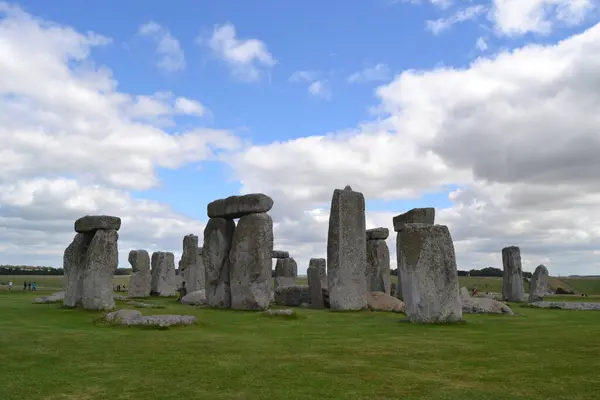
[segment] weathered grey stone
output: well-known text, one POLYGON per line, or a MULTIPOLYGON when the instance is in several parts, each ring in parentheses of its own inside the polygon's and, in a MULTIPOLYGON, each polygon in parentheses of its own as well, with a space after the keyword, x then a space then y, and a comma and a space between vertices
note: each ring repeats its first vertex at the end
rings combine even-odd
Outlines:
POLYGON ((278 287, 275 291, 275 301, 277 305, 284 306, 294 306, 298 307, 303 303, 310 303, 310 295, 309 286, 303 285, 293 285, 289 286, 278 287))
POLYGON ((397 243, 399 249, 398 254, 405 259, 398 262, 402 288, 406 311, 409 321, 419 323, 434 323, 458 321, 462 319, 462 311, 459 293, 458 279, 454 248, 451 236, 447 227, 442 225, 415 224, 405 224, 398 234, 397 243))
POLYGON ((376 311, 382 311, 401 312, 401 313, 405 311, 405 304, 400 300, 386 293, 378 291, 367 292, 367 301, 369 310, 376 311))
POLYGON ((281 259, 289 258, 289 252, 286 251, 274 250, 272 254, 272 258, 281 259))
POLYGON ((115 307, 112 288, 112 281, 114 273, 118 267, 118 234, 116 230, 97 230, 94 235, 87 249, 85 266, 83 270, 82 301, 83 307, 88 310, 109 310, 115 307))
POLYGON ((328 287, 327 268, 327 266, 326 268, 327 263, 325 258, 311 258, 309 261, 309 268, 312 267, 317 269, 321 278, 321 287, 325 289, 329 288, 328 287))
POLYGON ((265 316, 266 315, 275 316, 291 316, 295 314, 295 311, 290 309, 278 309, 276 310, 268 310, 264 311, 265 316))
POLYGON ((323 308, 325 307, 322 290, 322 277, 320 268, 318 266, 309 264, 307 271, 308 284, 309 288, 309 302, 312 308, 323 308))
POLYGON ((57 292, 52 294, 48 296, 45 296, 39 297, 33 300, 32 303, 37 304, 47 304, 63 302, 65 298, 65 293, 66 292, 62 291, 61 292, 57 292))
POLYGON ((239 196, 233 196, 223 199, 216 200, 208 204, 207 209, 208 218, 224 218, 231 219, 240 218, 243 216, 255 213, 266 213, 272 208, 274 203, 272 198, 262 193, 256 193, 239 196))
POLYGON ((157 296, 165 297, 176 296, 177 291, 176 276, 174 262, 174 255, 170 252, 153 252, 151 259, 152 272, 151 283, 151 294, 157 296))
POLYGON ((82 305, 83 287, 83 273, 85 266, 87 249, 93 237, 93 233, 77 233, 72 242, 65 250, 63 258, 63 265, 65 280, 65 298, 62 304, 67 307, 76 307, 82 305))
POLYGON ((471 299, 471 297, 469 291, 466 287, 461 287, 460 290, 460 295, 461 299, 471 299))
POLYGON ((127 304, 130 305, 134 306, 136 308, 165 308, 163 305, 153 304, 135 301, 128 301, 127 304))
POLYGON ((366 230, 366 239, 367 241, 372 240, 384 240, 388 238, 389 236, 389 228, 380 227, 379 228, 375 228, 366 230))
POLYGON ((367 258, 366 276, 367 284, 367 290, 371 292, 383 292, 389 295, 391 291, 390 260, 389 248, 385 240, 367 240, 366 244, 367 258))
POLYGON ((397 286, 396 283, 391 283, 391 286, 390 295, 396 297, 397 290, 397 286))
POLYGON ((205 290, 199 290, 186 294, 181 300, 181 304, 192 305, 202 305, 206 304, 206 295, 205 290))
POLYGON ((230 273, 230 268, 229 255, 235 230, 235 224, 233 220, 221 218, 210 218, 204 230, 203 255, 203 260, 205 268, 205 278, 206 304, 212 307, 219 308, 229 308, 231 304, 230 273))
POLYGON ((87 215, 75 221, 74 226, 74 230, 79 233, 84 233, 93 232, 97 230, 112 230, 119 231, 121 224, 121 220, 119 217, 102 215, 98 215, 94 216, 90 215, 87 215))
POLYGON ((257 213, 243 216, 239 221, 234 233, 229 257, 230 263, 231 289, 231 308, 243 310, 263 310, 269 307, 270 292, 273 244, 273 221, 267 213, 257 213))
POLYGON ((116 311, 106 314, 104 318, 108 322, 129 326, 151 326, 166 327, 176 325, 188 325, 196 323, 196 317, 187 315, 163 315, 143 316, 138 310, 129 310, 125 309, 116 311))
POLYGON ((329 292, 328 288, 322 288, 322 294, 325 307, 326 308, 330 308, 329 293, 329 292))
POLYGON ((297 265, 296 261, 292 258, 285 258, 283 259, 277 259, 275 270, 274 287, 275 291, 279 286, 287 286, 296 284, 297 272, 297 265))
POLYGON ((187 292, 192 292, 205 289, 205 272, 204 263, 201 254, 201 250, 198 246, 198 236, 190 234, 183 238, 183 250, 181 259, 179 262, 179 266, 180 274, 185 285, 187 292))
POLYGON ((529 297, 528 302, 534 302, 543 301, 544 297, 548 290, 548 281, 549 273, 547 268, 543 265, 539 265, 534 272, 532 278, 530 282, 529 291, 529 297))
POLYGON ((534 302, 529 304, 530 306, 538 308, 563 309, 566 310, 589 311, 600 311, 600 303, 586 302, 549 302, 542 301, 538 302, 534 302))
POLYGON ((332 309, 343 310, 359 310, 367 307, 367 286, 365 274, 365 270, 367 263, 366 250, 365 201, 362 193, 352 191, 348 186, 343 190, 335 189, 332 198, 329 222, 327 250, 327 257, 329 300, 332 309))
POLYGON ((520 302, 524 300, 524 293, 520 251, 519 247, 513 246, 502 248, 503 273, 502 294, 504 300, 512 302, 520 302))
POLYGON ((132 274, 129 281, 128 296, 132 298, 142 298, 150 296, 151 286, 151 280, 152 278, 150 270, 150 256, 146 250, 131 250, 129 254, 128 260, 132 267, 132 274))
POLYGON ((398 232, 402 229, 405 224, 414 223, 420 223, 424 224, 433 225, 435 221, 435 208, 414 208, 407 212, 399 215, 393 218, 394 231, 398 232))
POLYGON ((113 294, 113 300, 118 301, 126 301, 130 299, 128 296, 124 296, 115 294, 113 294))
POLYGON ((472 297, 466 298, 461 296, 461 304, 463 313, 486 313, 499 314, 514 315, 513 311, 507 305, 503 303, 490 298, 480 297, 472 297))

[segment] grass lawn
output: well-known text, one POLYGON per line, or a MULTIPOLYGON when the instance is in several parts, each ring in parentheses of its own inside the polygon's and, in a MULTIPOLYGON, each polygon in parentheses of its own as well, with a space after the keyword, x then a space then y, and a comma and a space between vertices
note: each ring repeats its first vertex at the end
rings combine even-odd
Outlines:
MULTIPOLYGON (((152 299, 148 301, 168 305, 165 309, 142 309, 143 314, 182 313, 197 315, 198 325, 161 330, 115 327, 97 323, 101 313, 64 309, 57 305, 35 305, 30 302, 37 293, 0 291, 0 347, 2 358, 0 365, 0 399, 56 400, 69 399, 229 399, 504 399, 597 399, 600 388, 598 373, 600 366, 600 313, 594 312, 531 309, 513 306, 519 317, 477 315, 466 317, 467 324, 420 326, 401 322, 402 314, 365 312, 351 313, 298 309, 298 319, 267 317, 259 313, 199 308, 174 304, 172 299, 152 299)), ((122 301, 117 307, 126 307, 122 301)))

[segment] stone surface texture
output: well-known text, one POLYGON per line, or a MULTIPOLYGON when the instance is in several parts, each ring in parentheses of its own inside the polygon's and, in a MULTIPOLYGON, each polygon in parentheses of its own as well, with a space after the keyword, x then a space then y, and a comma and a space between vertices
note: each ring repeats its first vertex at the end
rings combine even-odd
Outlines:
POLYGON ((187 315, 163 315, 143 316, 138 310, 119 310, 106 314, 104 318, 108 322, 129 326, 150 326, 167 327, 177 325, 190 325, 196 323, 196 317, 187 315))
POLYGON ((93 237, 93 233, 77 233, 72 242, 65 250, 63 258, 63 264, 65 284, 65 298, 63 302, 64 306, 69 307, 77 307, 82 305, 83 287, 83 273, 86 262, 86 255, 87 249, 93 237))
POLYGON ((132 274, 129 281, 128 293, 128 297, 135 298, 144 298, 150 296, 152 275, 150 271, 150 256, 146 250, 131 250, 128 257, 128 260, 132 267, 132 274))
POLYGON ((112 230, 119 231, 121 224, 121 218, 113 216, 101 215, 93 216, 89 215, 81 218, 75 221, 74 226, 74 230, 78 233, 83 233, 94 232, 97 230, 112 230))
POLYGON ((380 227, 379 228, 375 228, 366 230, 366 239, 367 241, 372 240, 384 240, 388 238, 389 236, 389 228, 380 227))
POLYGON ((157 296, 165 297, 176 296, 177 291, 176 276, 174 262, 174 255, 170 252, 153 252, 151 259, 151 264, 152 268, 151 275, 151 294, 157 296))
POLYGON ((325 289, 329 288, 328 287, 327 268, 327 262, 325 258, 311 258, 309 261, 309 268, 312 267, 317 269, 321 278, 321 287, 325 289))
POLYGON ((513 311, 505 304, 489 297, 472 297, 466 287, 461 287, 460 292, 461 305, 463 313, 486 313, 501 314, 514 315, 513 311))
POLYGON ((272 254, 272 258, 281 259, 289 258, 290 257, 289 252, 286 251, 274 250, 272 254))
POLYGON ((275 290, 275 304, 282 306, 293 306, 297 307, 304 303, 310 303, 310 295, 309 286, 303 285, 293 285, 291 286, 286 286, 280 287, 275 290))
POLYGON ((274 287, 275 291, 279 286, 287 286, 296 284, 297 272, 297 265, 296 261, 292 258, 285 258, 281 259, 277 259, 275 268, 274 287))
POLYGON ((60 291, 62 292, 57 292, 52 294, 48 296, 44 296, 36 298, 32 301, 32 303, 37 304, 49 304, 54 303, 63 302, 65 298, 65 291, 60 291))
POLYGON ((199 290, 189 293, 187 293, 181 300, 181 304, 192 305, 202 305, 206 304, 206 295, 205 290, 199 290))
POLYGON ((114 273, 118 267, 118 234, 116 230, 97 230, 94 234, 92 239, 87 249, 86 256, 85 266, 83 270, 82 299, 82 304, 85 309, 90 310, 111 310, 115 305, 113 297, 112 282, 114 273))
POLYGON ((562 309, 566 310, 587 311, 600 311, 600 303, 596 302, 551 302, 541 301, 537 302, 529 303, 529 306, 539 308, 562 309))
POLYGON ((386 293, 377 291, 371 291, 373 292, 368 292, 367 297, 368 306, 369 310, 376 311, 385 311, 398 312, 403 313, 405 310, 405 304, 400 300, 386 293))
POLYGON ((239 221, 234 233, 229 255, 231 284, 231 308, 242 310, 264 310, 268 308, 270 300, 272 268, 273 236, 273 221, 267 213, 256 213, 243 216, 239 221))
POLYGON ((367 290, 373 292, 383 292, 389 294, 391 293, 390 257, 389 249, 385 240, 381 239, 377 239, 375 240, 367 240, 366 244, 367 260, 366 276, 367 284, 367 290))
POLYGON ((183 250, 179 266, 180 274, 185 285, 187 292, 192 292, 205 289, 205 269, 201 251, 198 246, 198 236, 190 234, 183 237, 183 250))
POLYGON ((288 309, 283 309, 271 310, 272 309, 264 311, 265 316, 266 315, 273 316, 291 316, 295 314, 294 310, 288 309))
POLYGON ((504 300, 512 302, 520 302, 524 300, 524 292, 522 271, 521 260, 521 256, 519 247, 513 246, 502 248, 503 273, 502 294, 504 300))
POLYGON ((529 290, 529 302, 536 302, 543 301, 544 297, 548 291, 548 281, 549 273, 547 268, 543 265, 539 265, 534 272, 532 277, 530 281, 529 290))
POLYGON ((204 230, 203 254, 203 258, 205 269, 205 279, 206 301, 207 305, 217 308, 229 308, 231 305, 230 270, 229 254, 235 230, 235 224, 233 220, 221 218, 210 218, 204 230))
POLYGON ((147 303, 136 301, 128 301, 127 304, 130 305, 134 306, 136 308, 165 308, 164 306, 156 304, 147 303))
POLYGON ((443 225, 432 225, 415 223, 404 225, 398 235, 397 243, 399 247, 397 253, 402 255, 403 261, 398 263, 406 314, 410 322, 421 323, 432 323, 453 322, 462 320, 462 312, 454 247, 450 233, 447 227, 443 225))
POLYGON ((207 213, 209 218, 224 218, 231 219, 240 218, 246 215, 257 213, 266 213, 272 208, 274 203, 272 198, 262 193, 255 193, 238 196, 231 196, 227 198, 213 201, 207 205, 207 213))
POLYGON ((360 310, 367 307, 367 284, 365 274, 365 270, 367 263, 366 249, 365 206, 365 201, 362 193, 353 191, 348 186, 343 190, 335 189, 332 198, 330 213, 327 246, 327 271, 330 307, 339 310, 360 310))
POLYGON ((321 271, 318 266, 309 264, 307 271, 308 284, 309 288, 309 303, 312 308, 324 308, 325 306, 323 297, 322 286, 322 278, 321 271))
POLYGON ((431 225, 435 224, 435 208, 414 208, 407 212, 399 215, 393 218, 393 222, 394 230, 397 232, 401 231, 405 224, 414 223, 419 223, 431 225))

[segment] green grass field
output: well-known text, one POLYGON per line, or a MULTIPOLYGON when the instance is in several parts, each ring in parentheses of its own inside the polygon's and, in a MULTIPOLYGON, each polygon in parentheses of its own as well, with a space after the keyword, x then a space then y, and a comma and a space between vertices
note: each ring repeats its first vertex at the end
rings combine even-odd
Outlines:
MULTIPOLYGON (((2 357, 0 365, 0 399, 56 400, 195 399, 486 399, 597 399, 600 388, 597 372, 600 367, 600 314, 596 312, 574 312, 558 310, 542 310, 512 306, 521 316, 466 315, 467 324, 420 326, 401 322, 402 314, 369 312, 339 313, 323 310, 298 309, 298 319, 267 317, 258 313, 208 309, 175 304, 173 299, 153 299, 148 301, 167 305, 166 309, 142 310, 144 314, 176 313, 197 315, 198 325, 161 330, 117 327, 98 323, 101 313, 65 309, 57 305, 33 305, 30 299, 44 292, 0 291, 0 346, 2 357)), ((119 309, 127 307, 124 302, 118 302, 119 309)))

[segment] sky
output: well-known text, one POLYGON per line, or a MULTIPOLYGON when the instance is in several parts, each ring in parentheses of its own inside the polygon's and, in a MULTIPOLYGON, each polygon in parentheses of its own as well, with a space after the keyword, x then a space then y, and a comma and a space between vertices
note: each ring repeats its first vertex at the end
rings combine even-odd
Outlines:
POLYGON ((109 214, 123 218, 119 233, 120 267, 126 267, 129 250, 172 251, 179 259, 184 235, 194 233, 202 240, 208 202, 231 195, 261 192, 273 197, 275 249, 290 251, 303 275, 311 257, 326 257, 328 215, 333 190, 348 185, 365 195, 367 228, 388 227, 392 269, 397 266, 392 217, 415 207, 436 207, 436 223, 448 225, 453 238, 459 269, 501 267, 501 248, 512 245, 520 246, 524 271, 545 263, 552 275, 600 274, 600 0, 432 0, 178 1, 176 7, 164 1, 66 0, 58 2, 33 0, 0 4, 0 264, 62 266, 63 251, 73 239, 73 221, 86 214, 109 214))

